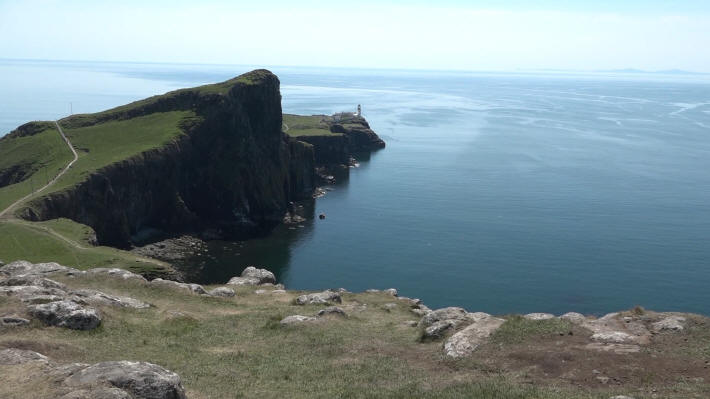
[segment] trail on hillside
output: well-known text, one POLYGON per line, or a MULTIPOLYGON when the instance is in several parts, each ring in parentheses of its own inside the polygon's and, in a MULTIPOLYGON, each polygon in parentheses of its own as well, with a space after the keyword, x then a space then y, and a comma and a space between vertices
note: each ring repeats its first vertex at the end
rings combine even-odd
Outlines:
POLYGON ((16 201, 0 212, 0 218, 2 218, 15 207, 30 198, 34 195, 39 193, 43 191, 51 186, 59 180, 78 159, 78 155, 72 145, 70 141, 66 136, 57 121, 54 121, 60 135, 71 151, 74 157, 73 160, 68 163, 66 167, 61 170, 58 175, 51 180, 44 186, 33 192, 23 197, 16 201))

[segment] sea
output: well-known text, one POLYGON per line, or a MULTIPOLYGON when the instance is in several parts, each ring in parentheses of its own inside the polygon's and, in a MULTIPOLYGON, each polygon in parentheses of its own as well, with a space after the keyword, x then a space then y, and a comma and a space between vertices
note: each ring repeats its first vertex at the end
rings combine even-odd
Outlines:
MULTIPOLYGON (((400 295, 422 299, 429 307, 462 306, 468 310, 500 314, 536 312, 599 314, 638 306, 661 311, 687 311, 710 315, 710 75, 553 71, 484 72, 387 70, 270 66, 280 79, 284 113, 321 114, 355 110, 359 103, 372 128, 388 143, 386 149, 358 157, 359 166, 351 169, 349 177, 328 188, 327 195, 303 206, 310 218, 299 227, 280 226, 268 237, 241 242, 210 241, 208 253, 182 261, 178 266, 196 283, 223 283, 249 265, 270 268, 289 289, 317 290, 342 287, 352 291, 397 287, 400 295)), ((174 89, 226 80, 258 66, 182 64, 0 60, 0 136, 28 121, 57 119, 72 113, 95 112, 174 89)))

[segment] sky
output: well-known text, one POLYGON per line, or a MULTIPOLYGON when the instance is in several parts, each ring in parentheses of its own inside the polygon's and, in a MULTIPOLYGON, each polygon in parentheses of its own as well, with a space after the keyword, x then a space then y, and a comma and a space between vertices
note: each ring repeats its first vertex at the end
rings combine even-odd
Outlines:
POLYGON ((622 0, 457 1, 453 0, 425 1, 418 0, 302 1, 267 0, 242 2, 238 1, 128 0, 116 1, 72 0, 0 0, 0 58, 261 65, 268 66, 318 66, 335 67, 503 71, 542 69, 601 70, 633 68, 647 70, 679 69, 710 73, 710 1, 622 0))

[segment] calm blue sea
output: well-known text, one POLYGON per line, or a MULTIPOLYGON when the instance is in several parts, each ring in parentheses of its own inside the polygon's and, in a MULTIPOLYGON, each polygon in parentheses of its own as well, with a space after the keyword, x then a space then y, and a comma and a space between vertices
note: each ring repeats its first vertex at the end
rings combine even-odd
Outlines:
MULTIPOLYGON (((402 295, 421 298, 431 307, 461 305, 472 311, 499 313, 542 311, 600 313, 639 305, 658 310, 681 310, 710 314, 710 80, 707 76, 634 74, 424 72, 273 67, 282 80, 283 111, 307 114, 354 110, 359 103, 372 126, 387 142, 387 148, 372 155, 351 172, 351 177, 315 202, 313 213, 327 213, 327 220, 311 220, 298 229, 279 228, 268 238, 241 243, 213 242, 210 256, 192 260, 197 280, 222 282, 251 263, 275 270, 287 287, 297 289, 346 288, 350 290, 397 287, 402 295)), ((247 66, 5 61, 0 61, 0 135, 29 120, 58 118, 72 112, 93 112, 178 88, 223 80, 253 69, 247 66)))

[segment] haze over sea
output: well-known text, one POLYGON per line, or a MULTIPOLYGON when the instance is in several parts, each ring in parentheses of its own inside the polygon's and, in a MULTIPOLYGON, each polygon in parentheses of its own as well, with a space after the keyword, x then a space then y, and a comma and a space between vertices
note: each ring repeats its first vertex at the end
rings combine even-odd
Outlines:
MULTIPOLYGON (((270 237, 242 243, 212 242, 210 255, 189 261, 188 275, 201 282, 224 282, 251 263, 272 269, 289 289, 318 289, 344 287, 352 291, 396 287, 405 296, 421 298, 429 307, 454 306, 491 313, 564 312, 602 313, 639 305, 656 310, 677 310, 710 314, 710 78, 706 75, 611 73, 481 73, 273 67, 282 82, 283 108, 286 113, 313 114, 352 110, 360 103, 373 129, 387 142, 387 149, 373 154, 308 211, 312 214, 326 213, 326 220, 309 220, 299 229, 278 228, 270 237)), ((169 90, 225 80, 254 68, 241 66, 20 61, 0 60, 0 136, 28 121, 66 117, 71 103, 74 113, 95 112, 169 90)))

